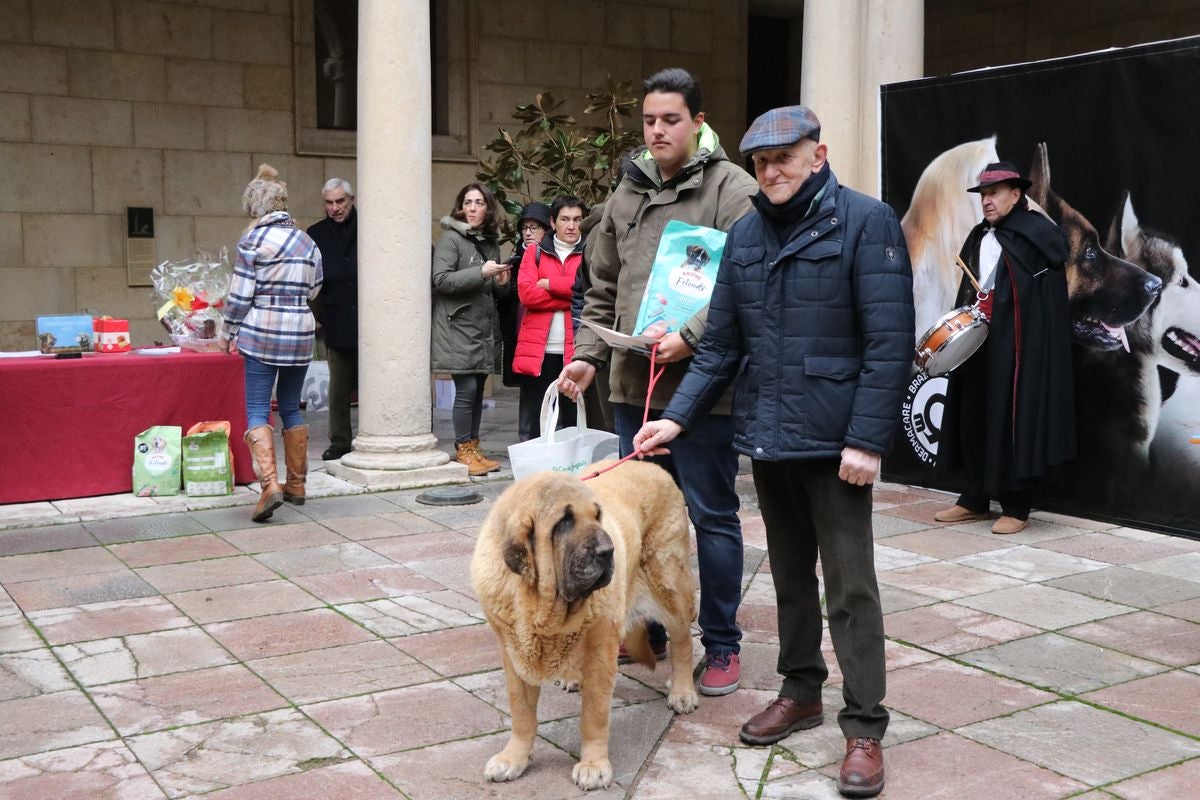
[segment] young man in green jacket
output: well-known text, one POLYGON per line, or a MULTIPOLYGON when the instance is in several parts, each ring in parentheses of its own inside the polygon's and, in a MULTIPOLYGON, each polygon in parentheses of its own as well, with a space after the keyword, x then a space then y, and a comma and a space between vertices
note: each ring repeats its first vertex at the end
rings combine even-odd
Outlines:
MULTIPOLYGON (((589 267, 593 282, 585 297, 582 320, 631 334, 665 224, 672 219, 724 231, 750 210, 757 184, 745 171, 728 161, 714 131, 705 123, 701 87, 685 69, 661 70, 644 81, 643 120, 645 146, 634 151, 624 165, 623 178, 607 202, 602 220, 592 232, 589 267)), ((683 493, 696 531, 701 593, 699 619, 707 664, 698 689, 705 695, 724 695, 739 688, 741 632, 735 620, 740 598, 743 553, 735 480, 739 461, 732 447, 733 427, 727 398, 689 432, 688 440, 660 461, 674 476, 683 493)), ((610 390, 614 420, 623 455, 632 452, 632 438, 640 427, 647 396, 649 365, 647 357, 625 350, 611 350, 588 326, 581 326, 575 344, 575 360, 563 367, 559 387, 572 398, 591 384, 597 367, 611 361, 610 390)), ((707 307, 659 340, 657 360, 668 368, 649 399, 651 420, 665 408, 688 365, 706 325, 707 307)), ((651 643, 661 658, 666 653, 660 628, 651 627, 651 643)))

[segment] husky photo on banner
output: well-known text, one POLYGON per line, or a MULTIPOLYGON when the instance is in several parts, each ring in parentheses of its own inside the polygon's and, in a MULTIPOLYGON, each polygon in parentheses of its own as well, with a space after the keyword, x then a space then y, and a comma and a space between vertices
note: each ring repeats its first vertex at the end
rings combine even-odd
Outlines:
MULTIPOLYGON (((1200 536, 1200 244, 1200 159, 1195 154, 1200 127, 1200 37, 890 85, 882 88, 881 158, 883 197, 900 214, 912 261, 917 338, 952 308, 962 274, 954 261, 970 229, 982 219, 978 195, 967 193, 986 164, 1001 160, 1013 161, 1032 182, 1027 197, 1061 227, 1070 247, 1065 267, 1070 301, 1078 454, 1038 498, 1037 507, 1200 536)), ((961 489, 960 476, 935 469, 946 380, 915 371, 901 413, 901 431, 883 469, 889 479, 951 490, 961 489)))

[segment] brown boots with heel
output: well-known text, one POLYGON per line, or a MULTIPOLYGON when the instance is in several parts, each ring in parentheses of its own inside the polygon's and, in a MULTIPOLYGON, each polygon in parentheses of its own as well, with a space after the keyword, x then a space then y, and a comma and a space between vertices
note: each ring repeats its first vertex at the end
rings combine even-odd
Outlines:
POLYGON ((274 510, 283 503, 283 490, 278 481, 273 433, 273 428, 268 425, 260 425, 246 431, 244 439, 251 453, 255 473, 259 480, 261 488, 260 497, 252 515, 253 522, 263 522, 270 518, 274 510))
POLYGON ((305 489, 308 461, 308 453, 309 425, 298 425, 283 431, 286 471, 286 482, 283 488, 284 501, 302 506, 305 502, 305 489))

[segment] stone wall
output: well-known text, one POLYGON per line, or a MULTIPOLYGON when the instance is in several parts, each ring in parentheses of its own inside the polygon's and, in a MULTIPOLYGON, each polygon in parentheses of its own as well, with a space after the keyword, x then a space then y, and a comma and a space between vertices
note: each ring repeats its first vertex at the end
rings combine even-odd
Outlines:
MULTIPOLYGON (((187 257, 196 246, 233 246, 246 222, 239 207, 242 190, 259 162, 270 161, 290 184, 293 213, 305 225, 322 217, 319 187, 330 176, 356 180, 355 158, 295 155, 294 10, 301 0, 0 0, 0 248, 0 350, 33 348, 35 315, 85 309, 129 318, 138 345, 162 339, 147 288, 127 286, 123 210, 128 206, 155 207, 158 259, 187 257)), ((448 211, 457 191, 475 172, 473 157, 502 125, 513 129, 512 108, 546 88, 571 100, 567 109, 583 120, 584 93, 612 77, 636 81, 664 66, 684 66, 702 78, 710 121, 728 147, 737 144, 744 130, 747 18, 753 0, 459 0, 468 10, 453 41, 466 43, 464 94, 452 99, 468 117, 468 153, 434 155, 432 237, 437 235, 436 219, 448 211)), ((1200 33, 1200 0, 994 0, 926 0, 926 74, 934 74, 1200 33)))
MULTIPOLYGON (((744 131, 747 10, 747 0, 648 0, 644 2, 597 2, 593 0, 560 0, 550 3, 533 0, 501 0, 482 5, 477 29, 478 107, 476 130, 479 146, 494 137, 498 126, 517 127, 510 114, 517 103, 529 103, 537 92, 550 89, 557 98, 571 98, 566 108, 582 123, 590 120, 583 112, 586 91, 604 86, 608 77, 634 81, 634 94, 640 98, 640 80, 663 67, 684 67, 701 79, 709 121, 726 144, 739 142, 744 131)), ((628 123, 640 129, 637 114, 628 123)))
POLYGON ((328 176, 354 176, 354 161, 293 155, 292 0, 149 2, 142 0, 0 0, 0 181, 0 335, 0 349, 30 349, 34 344, 33 315, 85 309, 131 319, 132 335, 138 345, 166 338, 153 319, 149 288, 128 286, 125 265, 125 207, 152 206, 155 210, 158 260, 188 257, 196 246, 233 246, 246 223, 240 205, 242 190, 259 162, 273 163, 290 185, 292 210, 302 223, 323 217, 319 188, 328 176))
MULTIPOLYGON (((20 350, 34 347, 34 315, 85 310, 129 318, 136 345, 165 339, 154 319, 149 288, 128 286, 125 264, 125 207, 153 206, 158 260, 188 257, 196 246, 233 246, 246 223, 240 208, 241 192, 260 162, 271 162, 289 184, 293 215, 304 225, 324 216, 318 189, 329 176, 357 181, 354 157, 297 156, 293 88, 294 0, 0 0, 0 209, 0 350, 20 350)), ((512 126, 511 109, 545 88, 573 98, 572 112, 582 111, 585 90, 601 85, 607 74, 635 80, 663 66, 680 65, 694 70, 704 81, 712 121, 726 141, 738 141, 742 131, 746 0, 650 0, 645 3, 583 0, 467 0, 468 96, 455 99, 468 105, 472 152, 493 136, 498 125, 512 126)), ((475 167, 469 154, 434 159, 432 232, 475 167)))

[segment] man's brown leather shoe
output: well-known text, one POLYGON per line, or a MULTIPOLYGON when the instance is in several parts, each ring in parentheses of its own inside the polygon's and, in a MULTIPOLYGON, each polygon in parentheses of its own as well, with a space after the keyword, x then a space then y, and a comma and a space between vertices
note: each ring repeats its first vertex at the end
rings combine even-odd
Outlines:
POLYGON ((955 505, 950 508, 939 511, 934 514, 934 520, 938 522, 949 523, 957 523, 961 522, 986 520, 989 515, 987 512, 975 512, 958 505, 955 505))
POLYGON ((1025 529, 1028 525, 1028 521, 1005 515, 1003 515, 996 521, 992 527, 993 534, 1008 535, 1017 533, 1025 529))
POLYGON ((754 745, 770 745, 785 738, 794 731, 816 727, 823 722, 823 711, 820 699, 803 705, 788 697, 779 696, 769 704, 767 708, 755 715, 742 726, 739 735, 743 742, 754 745))
POLYGON ((884 786, 884 767, 881 743, 878 739, 863 737, 853 737, 847 740, 846 755, 841 766, 837 784, 840 794, 849 797, 873 797, 880 793, 884 786))

